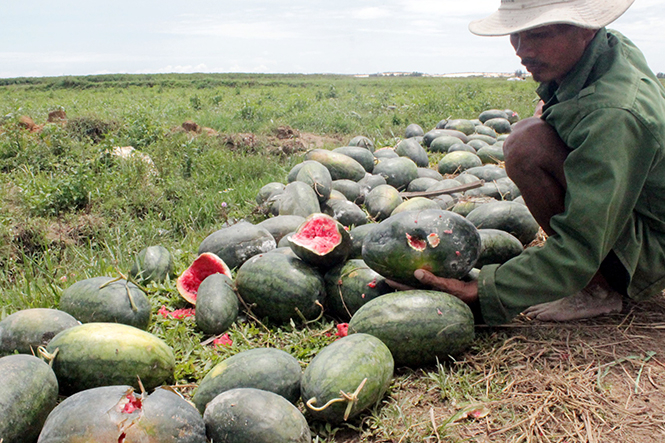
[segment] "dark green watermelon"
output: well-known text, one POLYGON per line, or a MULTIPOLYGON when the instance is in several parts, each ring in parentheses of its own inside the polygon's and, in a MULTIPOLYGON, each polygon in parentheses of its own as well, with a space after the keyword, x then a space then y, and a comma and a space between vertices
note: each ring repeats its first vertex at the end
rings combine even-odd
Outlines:
POLYGON ((203 280, 199 286, 197 293, 195 317, 196 323, 198 328, 205 333, 215 335, 220 334, 227 330, 235 321, 238 315, 239 305, 232 280, 227 276, 220 273, 210 275, 203 280))
POLYGON ((3 443, 34 443, 48 415, 56 405, 58 398, 58 381, 55 374, 48 364, 38 358, 31 355, 11 355, 0 358, 0 375, 2 382, 0 386, 0 438, 3 443))
POLYGON ((379 296, 393 291, 382 276, 367 266, 362 259, 351 259, 329 270, 324 277, 327 296, 327 305, 329 309, 329 313, 347 322, 359 308, 371 300, 379 296))
POLYGON ((371 190, 365 197, 365 206, 367 211, 372 219, 380 221, 389 217, 393 210, 403 202, 398 190, 392 186, 387 184, 385 185, 380 185, 371 190))
POLYGON ((362 256, 367 265, 385 277, 409 285, 416 286, 420 284, 413 274, 416 269, 426 269, 438 276, 450 278, 463 278, 473 267, 480 251, 480 238, 476 228, 463 217, 452 212, 438 209, 425 209, 427 210, 401 212, 383 221, 364 238, 362 256))
POLYGON ((208 405, 203 415, 208 437, 215 443, 276 443, 280 442, 305 443, 311 443, 311 434, 307 421, 299 410, 282 396, 270 392, 252 388, 236 388, 224 392, 215 397, 208 405))
POLYGON ((199 412, 178 394, 168 388, 159 388, 149 395, 139 395, 128 385, 113 385, 88 389, 77 393, 63 400, 50 414, 40 435, 39 443, 120 442, 165 443, 206 443, 205 424, 199 412))
POLYGON ((501 264, 523 252, 524 248, 521 242, 514 236, 505 231, 497 229, 478 229, 481 239, 481 250, 480 255, 476 263, 476 267, 480 268, 485 265, 490 264, 501 264))
POLYGON ((335 424, 351 419, 378 402, 384 395, 392 379, 394 368, 393 358, 389 350, 382 341, 371 335, 359 333, 344 337, 327 346, 317 354, 304 371, 301 384, 301 396, 309 414, 315 419, 335 424))
POLYGON ((0 321, 0 356, 13 353, 30 354, 36 353, 38 347, 46 345, 57 333, 80 324, 72 315, 60 310, 44 308, 33 308, 15 312, 0 321))
POLYGON ((305 183, 311 187, 315 192, 319 202, 324 202, 329 198, 332 187, 332 179, 329 170, 322 164, 317 161, 309 160, 303 162, 303 166, 299 171, 295 180, 305 183))
POLYGON ((300 396, 301 367, 296 358, 284 351, 272 348, 256 348, 241 352, 222 361, 212 368, 200 382, 198 387, 194 393, 192 400, 201 413, 205 412, 206 405, 220 393, 237 388, 254 388, 272 392, 285 398, 292 403, 296 403, 300 396))
POLYGON ((317 270, 300 259, 288 254, 260 254, 245 262, 237 272, 235 281, 237 290, 241 298, 258 318, 267 318, 273 323, 280 324, 287 323, 291 319, 298 321, 302 320, 301 316, 310 320, 320 316, 325 297, 325 289, 323 279, 317 270))
POLYGON ((482 205, 472 211, 467 215, 466 219, 479 229, 499 229, 507 232, 518 238, 523 245, 527 245, 537 238, 540 227, 525 205, 516 202, 508 201, 498 201, 482 205))
POLYGON ((126 324, 146 330, 151 320, 151 304, 145 293, 134 284, 123 279, 114 279, 110 277, 95 277, 79 281, 64 290, 60 298, 59 309, 68 313, 83 323, 98 322, 114 322, 126 324))
MULTIPOLYGON (((261 227, 245 221, 242 221, 233 225, 225 227, 214 232, 204 239, 199 246, 198 250, 198 254, 209 253, 213 253, 223 260, 226 265, 231 269, 237 268, 248 259, 255 255, 266 252, 276 247, 276 241, 269 231, 261 227)), ((293 183, 286 187, 294 185, 293 183)))
POLYGON ((140 283, 144 284, 151 282, 163 283, 168 277, 173 277, 174 265, 173 256, 165 247, 157 245, 148 247, 141 250, 135 258, 129 274, 140 283))
POLYGON ((373 173, 384 177, 388 185, 392 186, 399 190, 406 189, 409 183, 418 177, 417 165, 409 157, 397 157, 399 158, 385 159, 379 162, 375 167, 373 173))
POLYGON ((425 290, 412 290, 386 294, 367 303, 356 312, 349 323, 349 333, 364 333, 373 335, 383 341, 390 350, 397 366, 419 367, 445 360, 462 352, 470 345, 474 338, 474 317, 469 307, 459 299, 444 292, 425 290))

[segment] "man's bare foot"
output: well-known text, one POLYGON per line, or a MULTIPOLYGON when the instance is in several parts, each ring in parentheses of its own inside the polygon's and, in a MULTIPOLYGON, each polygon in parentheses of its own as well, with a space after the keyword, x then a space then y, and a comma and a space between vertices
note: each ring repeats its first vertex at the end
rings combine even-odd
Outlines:
POLYGON ((534 305, 525 310, 523 314, 529 318, 544 321, 556 321, 560 322, 594 317, 613 313, 620 312, 622 308, 622 295, 618 293, 602 287, 596 284, 591 284, 576 294, 556 301, 534 305))

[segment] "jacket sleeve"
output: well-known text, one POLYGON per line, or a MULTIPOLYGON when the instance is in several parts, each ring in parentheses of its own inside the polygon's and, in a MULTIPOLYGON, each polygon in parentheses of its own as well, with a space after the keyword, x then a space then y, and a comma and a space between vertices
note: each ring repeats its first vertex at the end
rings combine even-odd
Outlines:
POLYGON ((564 212, 552 218, 550 224, 555 232, 542 247, 532 247, 500 266, 494 265, 482 267, 479 278, 479 294, 483 318, 489 324, 500 324, 509 321, 529 306, 559 299, 575 294, 588 284, 628 223, 631 223, 634 208, 642 189, 654 157, 652 138, 642 123, 627 110, 614 108, 594 110, 581 120, 562 137, 566 145, 574 147, 564 163, 567 186, 564 212))

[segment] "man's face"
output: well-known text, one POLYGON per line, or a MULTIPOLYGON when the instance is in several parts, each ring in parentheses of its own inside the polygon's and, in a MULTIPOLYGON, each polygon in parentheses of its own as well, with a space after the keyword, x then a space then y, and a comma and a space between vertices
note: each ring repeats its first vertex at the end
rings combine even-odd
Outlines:
POLYGON ((587 29, 565 24, 554 24, 516 33, 510 35, 510 41, 522 63, 537 82, 548 82, 553 80, 559 85, 565 76, 581 58, 585 49, 594 36, 597 30, 587 29))

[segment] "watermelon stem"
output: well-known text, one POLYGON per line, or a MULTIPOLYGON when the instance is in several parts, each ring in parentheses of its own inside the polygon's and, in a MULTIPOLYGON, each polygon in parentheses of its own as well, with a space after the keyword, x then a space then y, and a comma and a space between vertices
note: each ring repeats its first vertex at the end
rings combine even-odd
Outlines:
POLYGON ((332 399, 322 406, 321 407, 317 407, 312 404, 317 401, 316 397, 311 398, 306 402, 306 406, 313 410, 318 412, 326 409, 330 406, 335 403, 343 402, 347 402, 347 406, 343 418, 345 422, 348 419, 353 407, 358 401, 358 396, 361 391, 366 383, 368 379, 364 378, 363 380, 353 393, 349 394, 345 393, 344 391, 340 390, 341 397, 336 398, 332 399))
POLYGON ((102 289, 114 283, 124 279, 124 276, 120 273, 119 272, 120 276, 117 277, 106 282, 99 286, 99 289, 102 289))
POLYGON ((53 353, 49 353, 44 346, 39 346, 38 348, 38 352, 42 357, 48 361, 49 367, 53 368, 52 367, 53 363, 59 351, 59 348, 56 348, 53 353))
POLYGON ((317 322, 318 321, 323 317, 324 311, 325 310, 322 304, 317 300, 313 303, 318 306, 320 307, 321 311, 317 318, 308 321, 299 309, 298 307, 294 307, 296 312, 303 321, 305 325, 306 325, 317 322))

